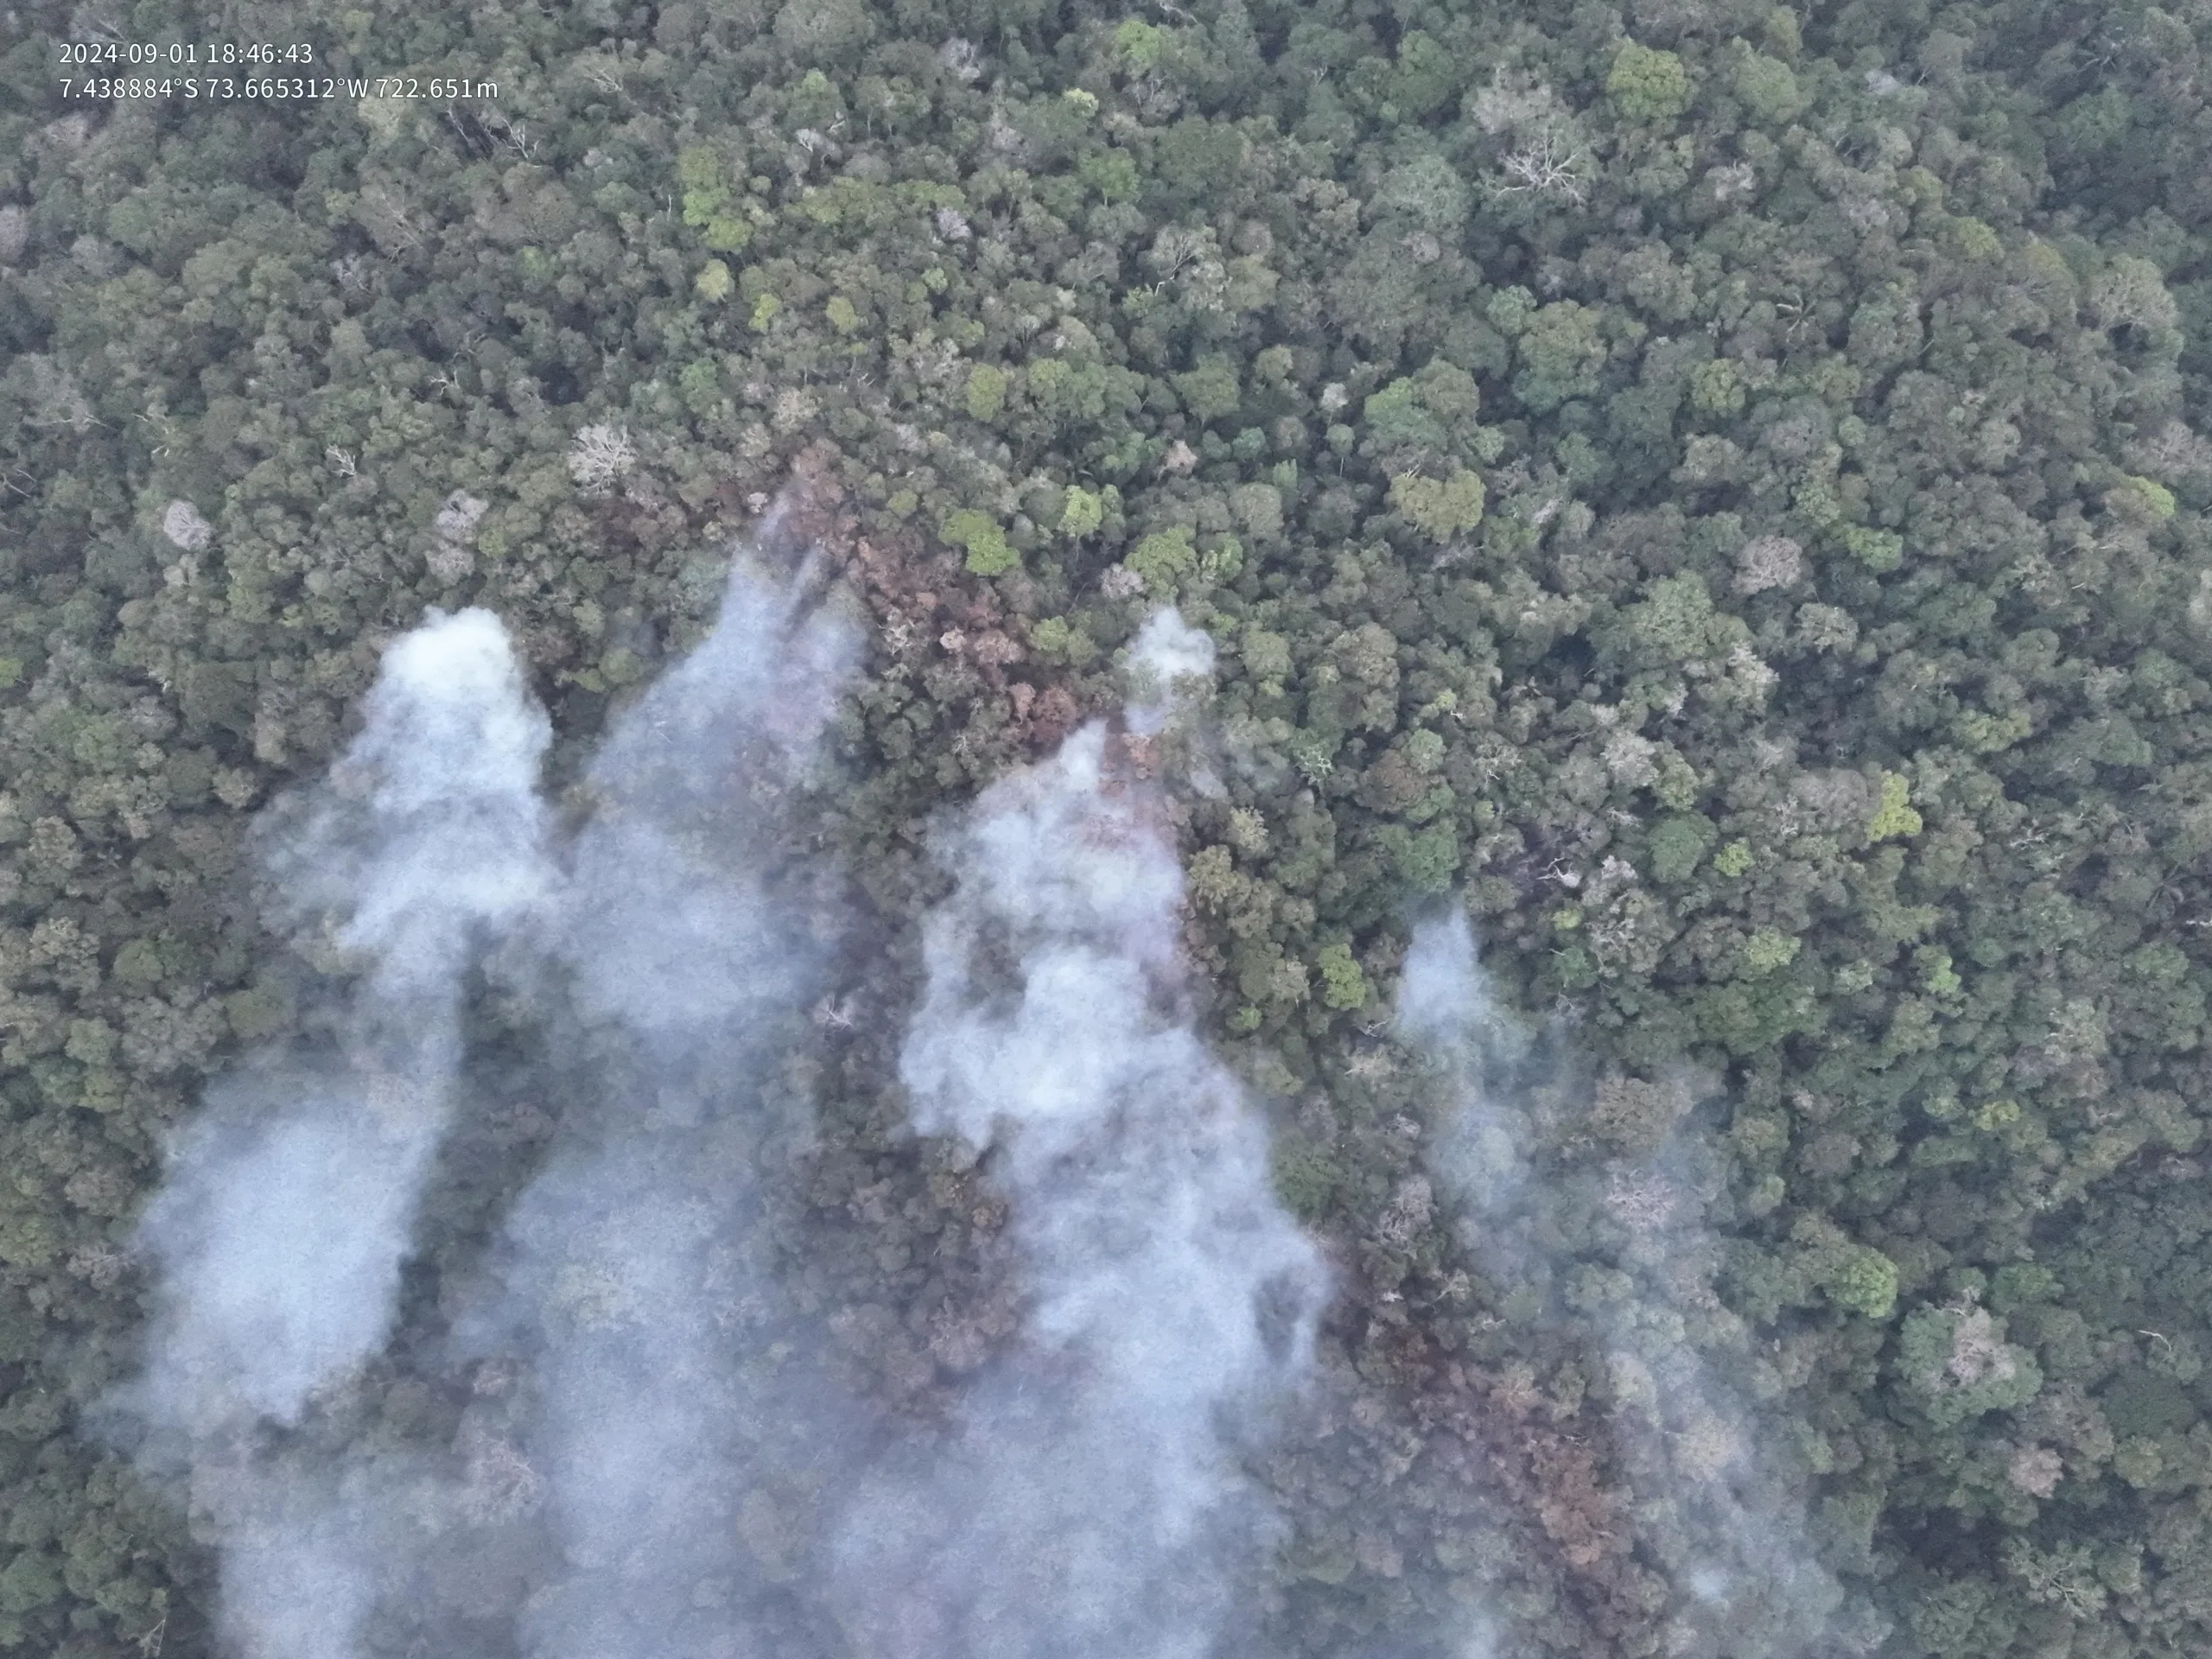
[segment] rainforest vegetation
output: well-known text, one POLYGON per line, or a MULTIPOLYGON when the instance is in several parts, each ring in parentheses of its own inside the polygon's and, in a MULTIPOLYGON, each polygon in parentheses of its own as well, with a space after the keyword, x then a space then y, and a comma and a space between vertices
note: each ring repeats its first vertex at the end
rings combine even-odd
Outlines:
MULTIPOLYGON (((931 825, 1122 701, 1125 650, 1164 604, 1215 642, 1214 692, 1185 756, 1158 753, 1185 877, 1181 938, 1199 1031, 1268 1113, 1274 1192, 1333 1264, 1317 1389, 1250 1464, 1284 1525, 1223 1652, 1521 1655, 1838 1652, 2125 1659, 2212 1651, 2212 28, 2202 3, 1719 0, 721 0, 332 6, 98 2, 0 13, 0 1653, 213 1659, 212 1541, 88 1416, 140 1364, 149 1280, 134 1230, 209 1079, 296 1027, 327 963, 273 941, 257 911, 249 826, 345 748, 385 647, 436 607, 495 613, 553 721, 548 776, 572 814, 601 732, 707 632, 733 549, 775 510, 866 609, 867 657, 833 719, 813 842, 851 874, 877 945, 854 971, 880 1020, 825 1001, 793 1052, 820 1113, 780 1247, 851 1388, 890 1412, 928 1418, 1005 1338, 997 1201, 905 1128, 893 1049, 921 974, 912 923, 948 890, 931 825), (1693 1615, 1698 1533, 1769 1511, 1680 1496, 1741 1456, 1778 1492, 1820 1592, 1809 1626, 1716 1631, 1693 1615), (310 41, 333 98, 65 97, 64 42, 310 41), (1479 1082, 1396 1019, 1416 925, 1443 912, 1471 928, 1489 1002, 1534 1048, 1479 1082), (1511 1092, 1516 1158, 1561 1198, 1501 1250, 1433 1155, 1470 1092, 1511 1092), (1690 1421, 1651 1400, 1650 1345, 1693 1357, 1733 1404, 1690 1421), (467 78, 463 99, 349 93, 352 78, 467 78)), ((491 1086, 405 1281, 410 1330, 553 1135, 557 1102, 491 1086)), ((393 1445, 448 1446, 467 1400, 395 1369, 369 1420, 393 1445)), ((488 1052, 504 1027, 488 994, 464 1023, 488 1052)))

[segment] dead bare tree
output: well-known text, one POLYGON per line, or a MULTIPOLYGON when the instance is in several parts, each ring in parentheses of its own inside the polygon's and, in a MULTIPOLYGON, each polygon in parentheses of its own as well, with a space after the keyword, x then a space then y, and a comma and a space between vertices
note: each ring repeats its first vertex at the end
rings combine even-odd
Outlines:
POLYGON ((1502 167, 1510 181, 1496 187, 1501 194, 1540 194, 1580 206, 1587 195, 1586 159, 1578 148, 1563 143, 1555 132, 1546 131, 1503 158, 1502 167))

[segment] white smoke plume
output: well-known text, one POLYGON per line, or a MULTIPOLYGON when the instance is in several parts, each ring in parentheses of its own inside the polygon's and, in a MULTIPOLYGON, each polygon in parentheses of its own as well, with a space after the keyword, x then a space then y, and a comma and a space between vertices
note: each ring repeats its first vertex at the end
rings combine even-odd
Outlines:
POLYGON ((388 651, 357 740, 323 785, 273 807, 258 831, 275 917, 346 989, 296 1041, 250 1058, 179 1137, 143 1236, 159 1276, 146 1375, 130 1396, 149 1466, 184 1474, 196 1523, 221 1552, 226 1659, 360 1659, 378 1652, 502 1650, 539 1659, 741 1659, 767 1651, 853 1659, 1027 1659, 1109 1651, 1136 1659, 1201 1659, 1262 1578, 1274 1516, 1243 1470, 1274 1395, 1306 1377, 1325 1277, 1316 1251, 1276 1204, 1257 1108, 1198 1038, 1178 957, 1183 887, 1148 746, 1190 709, 1212 664, 1211 642, 1168 612, 1147 626, 1133 656, 1130 735, 1095 725, 986 792, 939 848, 958 886, 924 925, 925 988, 899 1058, 918 1129, 967 1142, 1004 1194, 1029 1300, 1023 1342, 976 1383, 936 1442, 862 1412, 836 1378, 796 1296, 783 1211, 810 1152, 809 1007, 843 922, 842 887, 802 817, 828 723, 859 658, 860 632, 830 605, 741 559, 709 638, 616 719, 572 796, 582 827, 557 839, 537 785, 549 734, 494 618, 437 614, 388 651), (395 1308, 430 1182, 458 1180, 482 1067, 537 1077, 551 1136, 537 1172, 435 1267, 439 1295, 395 1308), (477 1036, 543 1048, 487 1059, 477 1036))
POLYGON ((774 866, 768 824, 802 771, 859 652, 855 628, 741 562, 711 635, 617 721, 583 780, 593 813, 556 861, 537 778, 550 734, 496 620, 480 610, 432 619, 388 651, 356 741, 321 789, 273 810, 257 832, 274 889, 270 912, 334 966, 355 970, 326 1045, 270 1051, 218 1086, 178 1145, 143 1232, 161 1278, 147 1373, 124 1403, 149 1426, 149 1461, 188 1470, 194 1510, 222 1549, 225 1630, 244 1659, 352 1659, 373 1618, 411 1616, 390 1604, 467 1556, 513 1549, 517 1527, 540 1531, 524 1639, 546 1658, 668 1654, 681 1637, 739 1622, 701 1589, 772 1579, 729 1520, 748 1478, 804 1465, 828 1395, 786 1351, 762 1360, 770 1309, 755 1204, 763 1159, 790 1155, 806 1104, 774 1090, 774 1022, 793 1018, 816 941, 810 882, 774 866), (549 1019, 578 1084, 547 1166, 513 1206, 497 1273, 464 1296, 452 1363, 526 1381, 471 1408, 450 1459, 358 1444, 371 1397, 346 1385, 386 1344, 418 1204, 454 1115, 463 975, 480 968, 549 1019), (307 1425, 313 1437, 279 1444, 262 1430, 307 1425))
MULTIPOLYGON (((1045 1655, 1198 1656, 1210 1652, 1267 1517, 1236 1469, 1236 1418, 1304 1373, 1324 1278, 1313 1248, 1278 1206, 1269 1182, 1265 1130, 1239 1084, 1201 1045, 1183 1002, 1177 946, 1183 882, 1154 793, 1112 765, 1107 728, 1095 722, 1071 734, 1054 758, 994 784, 938 850, 960 885, 925 924, 925 988, 900 1061, 917 1128, 988 1149, 1033 1293, 1026 1348, 966 1402, 953 1443, 938 1457, 872 1479, 840 1540, 840 1577, 858 1648, 884 1659, 1042 1659, 1045 1655)), ((1146 632, 1174 675, 1204 672, 1211 652, 1172 613, 1146 632)))
POLYGON ((607 737, 585 780, 596 810, 573 847, 571 882, 543 939, 582 1022, 599 1107, 579 1114, 507 1223, 508 1262, 475 1342, 496 1345, 502 1320, 541 1402, 521 1453, 545 1479, 550 1521, 573 1571, 524 1612, 524 1641, 542 1659, 645 1659, 749 1651, 754 1605, 792 1576, 783 1547, 803 1535, 793 1482, 835 1428, 834 1389, 810 1371, 803 1338, 778 1324, 779 1298, 762 1241, 764 1183, 804 1144, 806 1110, 779 1090, 776 1044, 787 1039, 823 950, 811 928, 817 872, 778 859, 773 831, 779 803, 801 776, 860 651, 851 624, 741 562, 711 635, 623 715, 607 737))
POLYGON ((404 1516, 436 1503, 442 1497, 430 1476, 399 1459, 361 1460, 309 1472, 302 1460, 263 1450, 229 1467, 207 1457, 193 1473, 194 1503, 215 1519, 221 1554, 222 1620, 227 1659, 342 1659, 363 1651, 363 1635, 378 1600, 380 1579, 402 1553, 404 1516))
POLYGON ((1641 1550, 1665 1570, 1675 1591, 1666 1637, 1669 1652, 1723 1659, 1779 1659, 1845 1637, 1840 1586, 1815 1560, 1804 1529, 1803 1503, 1762 1452, 1751 1404, 1723 1379, 1749 1364, 1749 1332, 1711 1288, 1719 1264, 1704 1211, 1725 1183, 1713 1149, 1690 1130, 1679 1129, 1654 1153, 1591 1162, 1535 1153, 1560 1133, 1557 1102, 1535 1104, 1546 1084, 1529 1037, 1494 1004, 1464 914, 1456 910, 1417 925, 1404 963, 1395 1014, 1400 1032, 1438 1065, 1453 1110, 1432 1154, 1432 1167, 1460 1214, 1458 1237, 1491 1280, 1516 1287, 1521 1322, 1580 1334, 1586 1365, 1603 1378, 1617 1454, 1649 1498, 1637 1517, 1641 1550))
POLYGON ((272 917, 351 978, 337 1006, 319 1014, 325 1040, 266 1049, 212 1089, 201 1112, 171 1144, 167 1181, 143 1216, 139 1239, 159 1269, 145 1375, 117 1402, 151 1430, 141 1453, 151 1465, 189 1467, 194 1500, 223 1549, 223 1614, 229 1637, 249 1659, 332 1659, 347 1652, 369 1595, 360 1542, 319 1487, 301 1486, 253 1450, 263 1428, 296 1425, 314 1398, 338 1394, 387 1338, 418 1202, 449 1115, 458 1061, 461 982, 485 938, 543 900, 550 876, 536 773, 550 734, 496 618, 475 609, 431 617, 388 649, 364 708, 364 727, 323 785, 276 804, 257 827, 272 917))
POLYGON ((575 968, 578 996, 592 1012, 682 1045, 723 1032, 763 999, 787 998, 789 965, 772 930, 789 920, 761 889, 760 825, 804 765, 861 652, 855 626, 823 607, 803 607, 798 588, 776 583, 743 562, 734 567, 715 628, 696 650, 654 684, 609 734, 588 772, 588 786, 601 808, 578 842, 559 951, 575 968))
POLYGON ((417 1197, 446 1119, 455 1064, 460 980, 480 937, 537 904, 546 890, 545 815, 534 785, 550 728, 526 691, 501 625, 486 612, 433 616, 390 648, 365 707, 365 727, 321 788, 274 811, 262 830, 276 917, 302 931, 321 926, 334 954, 360 967, 326 1052, 266 1051, 212 1090, 204 1110, 171 1147, 168 1181, 145 1213, 140 1237, 162 1269, 148 1370, 135 1403, 152 1421, 202 1433, 236 1416, 294 1423, 314 1390, 340 1380, 383 1341, 417 1197))

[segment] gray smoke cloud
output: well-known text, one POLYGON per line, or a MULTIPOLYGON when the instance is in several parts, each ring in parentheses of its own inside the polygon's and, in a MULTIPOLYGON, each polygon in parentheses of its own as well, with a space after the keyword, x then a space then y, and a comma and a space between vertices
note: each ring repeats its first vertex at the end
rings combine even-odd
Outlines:
MULTIPOLYGON (((1804 1529, 1804 1496, 1761 1446, 1753 1404, 1723 1379, 1751 1366, 1751 1334, 1712 1289, 1721 1264, 1706 1210, 1726 1190, 1726 1167, 1714 1148, 1694 1132, 1678 1128, 1655 1150, 1598 1160, 1537 1160, 1532 1149, 1560 1138, 1561 1085, 1542 1076, 1533 1037, 1497 1006, 1481 971, 1467 918, 1456 910, 1417 925, 1406 957, 1395 1013, 1400 1032, 1438 1064, 1454 1110, 1431 1156, 1432 1168, 1459 1211, 1459 1238, 1490 1278, 1516 1287, 1522 1319, 1579 1331, 1609 1404, 1615 1451, 1646 1500, 1637 1518, 1640 1551, 1664 1569, 1676 1592, 1665 1637, 1669 1653, 1732 1659, 1780 1659, 1827 1642, 1853 1645, 1845 1628, 1872 1630, 1857 1608, 1842 1620, 1843 1590, 1815 1558, 1804 1529)), ((1603 1118, 1611 1090, 1679 1089, 1686 1109, 1688 1084, 1599 1084, 1595 1117, 1603 1118)))
POLYGON ((654 684, 610 733, 588 773, 599 810, 578 842, 557 953, 573 967, 577 999, 593 1014, 613 1019, 665 1048, 683 1049, 721 1032, 763 1001, 787 1001, 796 963, 782 957, 786 915, 763 891, 762 826, 804 766, 860 656, 862 636, 856 625, 828 609, 803 607, 799 593, 743 563, 734 567, 715 628, 698 647, 654 684))
MULTIPOLYGON (((1269 1182, 1265 1129, 1239 1084, 1201 1045, 1183 1001, 1177 942, 1183 880, 1156 793, 1114 766, 1108 728, 1094 722, 1069 737, 1055 757, 994 784, 938 849, 959 886, 925 922, 926 983, 900 1058, 916 1128, 988 1152, 1032 1293, 1025 1346, 966 1401, 953 1440, 936 1455, 872 1478, 840 1538, 840 1574, 858 1648, 884 1659, 1023 1659, 1047 1655, 1199 1656, 1210 1651, 1268 1517, 1236 1465, 1241 1416, 1304 1374, 1324 1278, 1314 1249, 1279 1207, 1269 1182)), ((1171 613, 1147 628, 1139 650, 1144 729, 1158 730, 1169 711, 1160 683, 1205 673, 1211 646, 1171 613)))
POLYGON ((1173 607, 1163 608, 1147 620, 1128 652, 1123 671, 1130 695, 1124 721, 1131 732, 1148 736, 1165 729, 1180 709, 1198 700, 1215 668, 1215 647, 1211 636, 1190 626, 1173 607))

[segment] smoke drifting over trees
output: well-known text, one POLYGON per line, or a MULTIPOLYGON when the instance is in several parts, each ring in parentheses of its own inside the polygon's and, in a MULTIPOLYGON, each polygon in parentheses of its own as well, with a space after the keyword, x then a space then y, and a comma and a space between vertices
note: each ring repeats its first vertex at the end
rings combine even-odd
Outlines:
MULTIPOLYGON (((792 817, 861 639, 839 607, 740 562, 712 632, 616 721, 573 794, 588 816, 556 838, 537 778, 549 734, 494 618, 434 615, 388 650, 358 739, 327 783, 269 810, 260 839, 280 918, 341 976, 326 1054, 288 1048, 257 1054, 178 1138, 171 1179, 144 1222, 162 1307, 143 1378, 118 1401, 149 1470, 175 1475, 222 1561, 224 1629, 249 1659, 352 1659, 410 1629, 463 1644, 496 1624, 543 1659, 736 1654, 758 1640, 880 1655, 1194 1654, 1214 1649, 1279 1530, 1239 1461, 1263 1440, 1267 1406, 1305 1378, 1326 1276, 1274 1195, 1259 1107, 1197 1037, 1178 948, 1183 884, 1160 792, 1101 721, 985 793, 937 848, 958 885, 923 925, 924 985, 899 1060, 915 1126, 1003 1192, 1027 1307, 1021 1332, 934 1431, 897 1430, 840 1381, 793 1295, 778 1231, 816 1129, 791 1065, 849 912, 841 882, 792 817), (386 1351, 422 1202, 471 1076, 462 1012, 472 997, 538 1039, 563 1106, 537 1169, 441 1293, 439 1315, 386 1351), (379 1425, 362 1382, 375 1368, 467 1391, 442 1448, 379 1425)), ((1135 726, 1156 734, 1211 665, 1211 643, 1165 611, 1132 661, 1135 726)))
POLYGON ((351 980, 305 1041, 260 1052, 218 1088, 173 1147, 168 1181, 143 1218, 141 1236, 162 1269, 147 1373, 126 1400, 153 1431, 144 1450, 156 1465, 181 1458, 226 1548, 225 1609, 230 1629, 247 1655, 342 1654, 369 1602, 378 1499, 356 1478, 334 1491, 300 1479, 292 1454, 256 1446, 267 1432, 296 1426, 315 1396, 343 1389, 388 1336, 418 1200, 448 1119, 461 1058, 461 977, 486 936, 543 902, 552 881, 536 774, 551 734, 544 714, 527 695, 503 628, 487 612, 433 617, 391 649, 365 706, 365 728, 322 787, 270 810, 261 834, 276 916, 351 980))
POLYGON ((763 1411, 749 1342, 770 1312, 757 1259, 759 1156, 779 1144, 760 1084, 822 951, 804 882, 773 881, 776 800, 806 761, 858 645, 853 625, 741 563, 713 633, 616 724, 583 781, 593 814, 563 850, 553 847, 538 774, 550 735, 497 620, 481 610, 433 618, 389 649, 359 739, 324 786, 270 809, 260 839, 280 918, 350 976, 321 1051, 270 1051, 220 1086, 175 1147, 172 1177, 143 1225, 163 1272, 147 1375, 122 1402, 150 1427, 145 1460, 189 1470, 188 1492, 223 1554, 225 1622, 244 1653, 322 1659, 368 1650, 370 1624, 421 1615, 395 1589, 423 1580, 435 1550, 511 1575, 534 1551, 497 1533, 536 1527, 537 1562, 570 1565, 518 1620, 532 1652, 659 1653, 700 1621, 696 1586, 730 1576, 735 1537, 712 1524, 733 1482, 786 1439, 779 1414, 808 1396, 791 1366, 774 1378, 781 1403, 763 1411), (462 981, 472 971, 559 1039, 544 1064, 575 1068, 588 1081, 480 1273, 454 1289, 453 1332, 410 1363, 473 1374, 480 1395, 442 1459, 378 1444, 347 1393, 385 1343, 416 1216, 462 1081, 462 981))
POLYGON ((272 815, 263 836, 279 917, 363 963, 350 995, 330 1014, 322 1052, 263 1053, 219 1090, 173 1154, 171 1179, 144 1219, 145 1239, 167 1268, 145 1403, 159 1421, 203 1432, 236 1412, 290 1424, 315 1388, 337 1380, 377 1347, 385 1333, 416 1194, 446 1118, 457 1057, 460 979, 481 931, 512 918, 541 898, 550 876, 535 774, 550 735, 544 713, 528 699, 502 628, 487 612, 435 618, 392 649, 365 706, 366 728, 322 789, 272 815))
POLYGON ((1667 1638, 1671 1653, 1754 1656, 1807 1651, 1825 1637, 1847 1649, 1871 1650, 1885 1629, 1863 1605, 1839 1621, 1842 1589, 1814 1557, 1805 1531, 1802 1467, 1793 1492, 1749 1397, 1724 1378, 1745 1373, 1748 1332, 1714 1294, 1721 1253, 1702 1217, 1721 1185, 1714 1149, 1683 1122, 1695 1090, 1686 1077, 1649 1082, 1613 1074, 1591 1083, 1550 1075, 1537 1042, 1493 1002, 1465 914, 1457 909, 1415 927, 1395 1005, 1397 1027, 1438 1070, 1448 1112, 1430 1158, 1470 1256, 1487 1275, 1516 1287, 1510 1308, 1517 1323, 1555 1326, 1607 1402, 1616 1452, 1647 1497, 1634 1518, 1633 1544, 1672 1581, 1678 1604, 1667 1638), (1580 1147, 1584 1154, 1532 1164, 1522 1147, 1580 1147))
POLYGON ((544 1481, 548 1525, 574 1571, 529 1603, 521 1621, 526 1650, 548 1659, 587 1654, 616 1659, 715 1650, 761 1619, 780 1567, 774 1548, 748 1548, 738 1518, 805 1464, 835 1453, 830 1394, 783 1333, 763 1236, 767 1185, 807 1128, 777 1083, 777 1057, 807 1001, 836 921, 817 880, 783 855, 779 800, 807 766, 860 643, 851 621, 741 564, 709 636, 632 705, 610 731, 583 779, 594 811, 572 846, 569 885, 535 939, 550 1025, 568 1025, 594 1096, 564 1117, 545 1168, 517 1204, 495 1255, 496 1286, 463 1332, 479 1363, 523 1391, 515 1454, 544 1481))
MULTIPOLYGON (((1183 882, 1158 795, 1111 755, 1123 742, 1096 721, 1071 734, 1054 757, 995 784, 939 851, 960 886, 923 924, 927 983, 901 1055, 918 1128, 992 1150, 994 1173, 1013 1202, 1012 1235, 1033 1292, 1026 1349, 965 1402, 954 1443, 927 1468, 873 1484, 842 1541, 842 1571, 860 1611, 860 1650, 878 1654, 1032 1659, 1070 1652, 1196 1656, 1213 1650, 1249 1566, 1256 1497, 1235 1473, 1223 1421, 1304 1373, 1324 1281, 1317 1255, 1273 1195, 1263 1127, 1241 1085, 1209 1054, 1191 1025, 1177 944, 1183 882)), ((1211 645, 1168 611, 1154 619, 1137 649, 1149 729, 1166 722, 1167 687, 1211 666, 1211 645)))
MULTIPOLYGON (((1135 1443, 1143 1478, 1100 1491, 1134 1519, 1176 1465, 1200 1469, 1194 1536, 1258 1583, 1160 1619, 1234 1659, 1445 1659, 1484 1627, 1505 1659, 1692 1659, 1706 1648, 1825 1659, 1888 1622, 1895 1659, 2153 1659, 2212 1652, 2212 7, 1247 0, 1144 7, 828 0, 329 6, 258 0, 250 34, 315 60, 205 72, 240 9, 163 3, 10 8, 0 87, 0 1654, 17 1659, 236 1659, 243 1645, 382 1659, 534 1659, 572 1643, 848 1656, 890 1635, 853 1588, 868 1531, 925 1595, 912 1645, 963 1641, 1006 1586, 868 1506, 1009 1491, 1001 1440, 1085 1469, 1119 1338, 1045 1331, 1055 1266, 1015 1117, 976 1128, 901 1073, 917 1009, 1017 1029, 1035 956, 978 923, 962 988, 925 961, 925 923, 995 906, 961 816, 1100 717, 1099 792, 1173 842, 1183 870, 1171 987, 1144 957, 1141 1042, 1189 1027, 1270 1127, 1268 1179, 1332 1269, 1310 1362, 1192 1380, 1225 1433, 1135 1443), (483 771, 437 789, 508 800, 550 874, 539 899, 429 912, 365 859, 397 822, 321 779, 362 734, 382 656, 436 608, 494 614, 554 735, 518 795, 483 771), (724 547, 784 493, 870 626, 845 678, 809 654, 810 598, 705 668, 724 547), (1417 1032, 1418 916, 1463 909, 1501 1009, 1560 1033, 1516 1061, 1417 1032), (1203 726, 1122 673, 1211 659, 1203 726), (740 690, 752 639, 794 686, 841 690, 779 711, 740 690), (87 1423, 139 1373, 137 1427, 87 1423), (313 75, 369 96, 264 96, 313 75), (175 69, 201 96, 133 95, 175 69)), ((1179 1166, 1200 1188, 1243 1163, 1228 1141, 1179 1166)), ((425 849, 474 845, 425 808, 425 849)))

